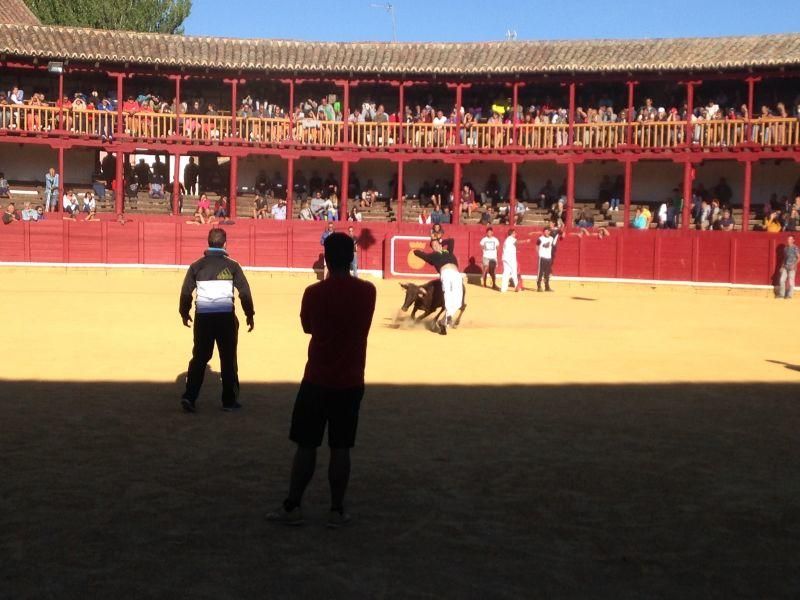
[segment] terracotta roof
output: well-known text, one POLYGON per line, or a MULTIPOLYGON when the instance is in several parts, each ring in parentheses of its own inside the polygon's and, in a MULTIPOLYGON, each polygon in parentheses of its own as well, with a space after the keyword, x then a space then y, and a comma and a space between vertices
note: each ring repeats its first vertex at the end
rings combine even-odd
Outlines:
POLYGON ((40 25, 40 21, 29 8, 23 0, 0 0, 0 23, 31 25, 40 25))
POLYGON ((527 41, 475 43, 326 43, 257 39, 235 39, 110 31, 63 27, 11 25, 0 25, 0 52, 6 55, 82 61, 124 62, 173 66, 309 73, 452 74, 530 74, 552 72, 568 72, 709 70, 800 65, 800 34, 737 37, 631 40, 527 41))

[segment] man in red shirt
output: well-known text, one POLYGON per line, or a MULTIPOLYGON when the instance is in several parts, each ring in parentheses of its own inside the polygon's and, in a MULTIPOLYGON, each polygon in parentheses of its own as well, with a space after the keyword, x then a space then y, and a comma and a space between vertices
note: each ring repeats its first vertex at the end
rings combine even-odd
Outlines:
POLYGON ((301 504, 303 494, 314 473, 317 448, 321 445, 327 425, 330 451, 329 480, 331 491, 331 508, 328 527, 341 527, 351 519, 344 509, 344 497, 350 474, 350 449, 354 446, 361 400, 363 396, 367 341, 375 306, 376 290, 372 284, 352 277, 349 270, 353 257, 353 241, 347 234, 333 233, 324 240, 325 259, 329 270, 329 278, 308 287, 303 296, 300 316, 304 332, 311 334, 305 371, 295 402, 289 438, 298 445, 292 468, 289 494, 281 507, 267 515, 268 520, 294 525, 303 524, 301 504))

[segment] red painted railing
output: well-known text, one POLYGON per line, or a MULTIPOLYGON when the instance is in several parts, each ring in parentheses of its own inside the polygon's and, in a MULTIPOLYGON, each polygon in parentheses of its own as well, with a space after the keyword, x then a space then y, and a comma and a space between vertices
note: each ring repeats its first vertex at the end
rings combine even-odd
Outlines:
MULTIPOLYGON (((615 230, 605 239, 569 235, 558 244, 554 273, 563 276, 770 285, 773 280, 786 234, 615 230)), ((114 221, 76 222, 53 219, 36 223, 13 223, 0 229, 0 262, 41 263, 90 263, 187 265, 205 250, 208 227, 187 225, 182 221, 164 217, 133 221, 122 225, 114 221)), ((321 268, 320 224, 299 222, 240 221, 225 227, 228 233, 228 248, 234 258, 247 266, 306 269, 321 268)), ((360 269, 382 270, 389 276, 392 258, 396 272, 426 275, 428 271, 415 264, 407 264, 408 249, 393 252, 389 242, 395 235, 428 237, 430 227, 395 223, 353 223, 361 240, 359 260, 360 269)), ((456 240, 455 250, 463 272, 480 273, 480 240, 484 234, 483 229, 469 226, 449 226, 446 233, 456 240)), ((522 273, 536 272, 535 246, 521 246, 519 257, 522 273)), ((536 229, 520 228, 519 235, 525 237, 536 229)), ((340 231, 350 224, 336 225, 340 231)))

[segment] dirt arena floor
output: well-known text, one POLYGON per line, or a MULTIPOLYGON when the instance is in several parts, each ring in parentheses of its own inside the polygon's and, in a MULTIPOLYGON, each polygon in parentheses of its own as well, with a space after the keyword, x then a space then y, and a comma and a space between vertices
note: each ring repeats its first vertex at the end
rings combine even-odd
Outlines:
POLYGON ((799 301, 774 301, 768 292, 555 282, 556 294, 502 294, 469 285, 463 327, 444 337, 394 321, 403 295, 397 281, 375 281, 380 293, 368 353, 367 385, 349 495, 353 526, 334 532, 324 527, 328 503, 324 449, 305 503, 307 526, 293 530, 265 522, 264 515, 284 498, 292 449, 286 437, 291 407, 304 364, 307 339, 299 327, 299 299, 311 276, 249 273, 257 310, 255 332, 240 335, 241 414, 220 412, 218 377, 208 378, 196 415, 183 415, 178 404, 192 340, 176 313, 182 271, 5 268, 0 273, 0 291, 6 300, 0 387, 0 598, 336 598, 797 598, 800 594, 800 390, 799 301))

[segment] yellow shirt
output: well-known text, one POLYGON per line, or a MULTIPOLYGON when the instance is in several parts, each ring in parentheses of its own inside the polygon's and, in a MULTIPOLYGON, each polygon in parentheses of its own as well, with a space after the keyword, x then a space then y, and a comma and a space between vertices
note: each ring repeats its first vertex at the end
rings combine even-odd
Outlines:
POLYGON ((766 224, 766 228, 767 232, 777 233, 782 231, 781 223, 776 220, 768 220, 766 224))

